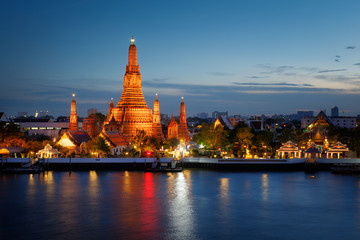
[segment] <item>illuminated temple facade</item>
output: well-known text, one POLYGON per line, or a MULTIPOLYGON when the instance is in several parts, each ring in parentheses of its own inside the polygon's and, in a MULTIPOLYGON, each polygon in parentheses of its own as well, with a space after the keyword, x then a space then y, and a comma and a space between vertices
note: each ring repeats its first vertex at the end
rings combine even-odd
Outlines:
MULTIPOLYGON (((69 130, 58 143, 64 146, 70 146, 67 142, 72 142, 71 147, 79 146, 82 142, 80 141, 75 141, 73 135, 80 132, 87 136, 85 143, 90 139, 100 136, 110 141, 115 136, 122 141, 113 141, 112 144, 117 146, 116 142, 123 146, 125 141, 129 145, 136 135, 138 131, 145 131, 147 135, 151 135, 160 140, 165 140, 161 123, 160 106, 157 93, 154 103, 153 110, 148 106, 143 94, 140 70, 137 61, 137 50, 132 37, 128 53, 128 62, 125 73, 121 97, 116 106, 112 98, 109 106, 107 114, 102 126, 97 120, 95 114, 93 114, 83 120, 82 129, 83 130, 79 131, 76 107, 75 95, 73 95, 73 99, 71 103, 71 108, 69 130)), ((183 100, 180 105, 180 116, 179 127, 172 116, 172 121, 168 127, 170 132, 168 138, 174 137, 187 142, 191 139, 187 127, 185 108, 185 104, 183 100)))
POLYGON ((121 97, 117 105, 112 108, 110 114, 104 124, 105 131, 119 131, 129 143, 134 138, 138 130, 144 130, 148 135, 152 135, 153 131, 153 120, 152 109, 148 107, 142 91, 141 75, 137 61, 137 51, 134 42, 133 37, 129 48, 128 59, 128 65, 126 66, 126 70, 124 78, 123 89, 121 97))

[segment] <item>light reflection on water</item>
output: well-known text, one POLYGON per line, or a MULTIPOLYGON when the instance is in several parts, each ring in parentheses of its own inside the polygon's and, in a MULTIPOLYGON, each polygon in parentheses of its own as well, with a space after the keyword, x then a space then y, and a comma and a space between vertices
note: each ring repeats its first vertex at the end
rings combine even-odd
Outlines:
POLYGON ((18 175, 0 175, 0 239, 158 239, 238 239, 302 239, 306 238, 337 239, 355 239, 360 237, 360 178, 356 176, 346 176, 334 175, 328 172, 321 172, 311 176, 301 172, 279 173, 274 172, 260 173, 221 172, 200 170, 186 170, 180 173, 110 172, 91 171, 87 172, 47 172, 40 174, 18 175))

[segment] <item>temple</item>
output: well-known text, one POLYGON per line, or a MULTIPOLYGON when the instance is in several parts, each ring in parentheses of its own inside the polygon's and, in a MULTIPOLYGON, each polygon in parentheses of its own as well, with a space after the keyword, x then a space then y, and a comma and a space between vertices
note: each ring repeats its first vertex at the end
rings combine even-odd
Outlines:
POLYGON ((142 91, 141 75, 137 61, 137 50, 132 37, 128 55, 128 63, 125 74, 122 94, 117 106, 112 108, 107 120, 104 123, 104 127, 105 131, 119 131, 129 143, 134 138, 137 132, 141 130, 145 131, 147 135, 152 135, 153 127, 153 120, 152 109, 148 107, 142 91))
POLYGON ((159 102, 158 98, 158 94, 156 94, 156 98, 154 102, 153 113, 153 133, 152 133, 156 138, 160 140, 164 140, 164 135, 162 130, 160 113, 159 102))
MULTIPOLYGON (((157 93, 154 103, 153 109, 149 108, 144 97, 142 87, 140 70, 137 61, 137 50, 132 37, 128 53, 128 62, 125 73, 122 93, 121 97, 116 106, 112 98, 109 104, 106 118, 102 124, 96 112, 89 114, 88 118, 84 118, 81 130, 79 130, 77 117, 75 96, 73 93, 73 98, 71 102, 71 108, 69 130, 63 134, 58 144, 68 148, 77 149, 86 144, 89 140, 98 136, 102 137, 111 148, 114 155, 121 155, 131 142, 136 135, 138 131, 145 131, 146 135, 152 136, 161 141, 165 140, 161 123, 160 106, 157 93)), ((185 107, 183 97, 180 106, 180 112, 179 125, 172 115, 168 128, 168 134, 167 138, 176 138, 185 143, 191 140, 187 125, 185 107)))
POLYGON ((187 125, 186 116, 185 108, 185 104, 182 97, 182 101, 180 105, 180 114, 179 125, 178 136, 180 140, 184 140, 185 142, 189 142, 191 138, 190 137, 187 125))
POLYGON ((174 138, 178 138, 178 125, 173 116, 173 115, 172 113, 171 119, 168 125, 168 134, 167 138, 169 139, 174 138))
POLYGON ((70 116, 69 131, 78 131, 78 127, 77 114, 76 107, 75 94, 72 94, 73 98, 71 102, 71 109, 70 116))

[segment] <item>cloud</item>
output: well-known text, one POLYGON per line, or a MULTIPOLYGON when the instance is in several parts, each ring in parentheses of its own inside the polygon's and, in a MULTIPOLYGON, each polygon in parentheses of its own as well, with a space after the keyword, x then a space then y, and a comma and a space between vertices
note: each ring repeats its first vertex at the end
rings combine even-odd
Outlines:
POLYGON ((345 71, 348 69, 324 69, 326 70, 321 70, 317 72, 319 73, 323 73, 336 72, 345 71))
POLYGON ((160 82, 165 82, 171 79, 167 77, 163 77, 165 78, 159 78, 145 79, 143 81, 160 82))
POLYGON ((359 66, 360 66, 360 63, 356 63, 352 65, 359 66))
POLYGON ((260 74, 276 74, 289 76, 293 76, 305 73, 311 73, 319 71, 319 69, 314 67, 298 67, 287 65, 278 66, 274 66, 262 64, 259 64, 255 67, 264 69, 265 71, 260 72, 260 74))
POLYGON ((348 46, 344 49, 354 50, 356 47, 357 46, 348 46))
POLYGON ((250 76, 248 77, 247 78, 255 79, 268 78, 268 76, 250 76))
POLYGON ((286 83, 245 83, 233 82, 233 84, 243 86, 314 86, 310 84, 302 84, 286 83))
POLYGON ((233 73, 219 72, 211 72, 208 74, 216 76, 230 76, 235 75, 233 73))
POLYGON ((264 68, 268 70, 266 71, 260 72, 260 74, 273 74, 275 73, 280 74, 286 72, 286 71, 294 69, 294 67, 292 66, 286 66, 286 65, 275 67, 270 66, 266 65, 259 65, 260 68, 264 68))

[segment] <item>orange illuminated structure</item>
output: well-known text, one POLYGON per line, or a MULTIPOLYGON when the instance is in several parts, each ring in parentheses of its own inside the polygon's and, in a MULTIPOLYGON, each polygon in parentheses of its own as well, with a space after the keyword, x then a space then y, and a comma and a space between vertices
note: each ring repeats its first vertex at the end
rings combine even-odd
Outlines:
POLYGON ((71 102, 71 109, 70 118, 69 131, 78 131, 78 129, 77 114, 76 107, 75 94, 73 94, 73 100, 71 102))
POLYGON ((168 126, 168 135, 167 137, 168 139, 173 138, 178 138, 178 125, 173 116, 172 114, 171 119, 168 126))
POLYGON ((182 97, 182 101, 180 105, 180 111, 179 128, 178 133, 180 141, 181 140, 185 140, 183 141, 188 142, 191 140, 187 126, 186 115, 185 108, 185 104, 182 97))
POLYGON ((119 131, 129 143, 134 138, 138 130, 144 130, 148 135, 152 135, 153 123, 152 109, 148 107, 142 91, 141 75, 137 61, 137 50, 132 37, 129 49, 128 58, 128 63, 125 74, 122 95, 116 107, 113 107, 110 114, 104 124, 105 131, 119 131))
POLYGON ((154 102, 153 113, 153 136, 154 136, 159 139, 162 140, 164 139, 164 136, 162 130, 160 113, 159 106, 158 94, 156 94, 156 98, 154 102))

